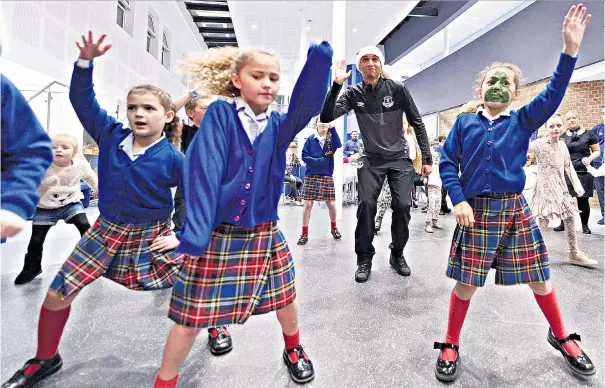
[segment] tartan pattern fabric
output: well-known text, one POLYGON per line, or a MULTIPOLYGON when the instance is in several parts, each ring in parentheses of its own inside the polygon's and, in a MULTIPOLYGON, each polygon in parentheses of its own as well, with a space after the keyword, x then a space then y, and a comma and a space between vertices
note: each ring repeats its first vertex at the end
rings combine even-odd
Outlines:
POLYGON ((210 243, 202 256, 186 256, 179 272, 173 289, 168 317, 175 322, 185 326, 202 328, 245 323, 252 314, 261 314, 280 309, 292 303, 296 299, 294 262, 284 237, 275 222, 269 222, 250 228, 242 228, 223 223, 213 230, 210 243))
POLYGON ((61 268, 51 284, 50 289, 66 298, 79 291, 92 282, 102 276, 107 278, 132 290, 156 290, 172 287, 184 254, 177 254, 175 250, 162 253, 157 251, 151 252, 149 248, 153 241, 158 237, 171 234, 169 221, 159 221, 154 223, 138 224, 116 224, 108 221, 100 216, 92 227, 84 235, 61 268))
POLYGON ((301 200, 327 201, 335 200, 335 191, 333 178, 332 176, 311 175, 305 176, 302 189, 301 200))
POLYGON ((463 283, 479 287, 483 286, 490 268, 496 268, 496 284, 509 285, 542 282, 550 279, 550 267, 548 253, 539 229, 524 198, 520 193, 501 197, 472 197, 468 203, 473 209, 475 222, 472 227, 457 226, 454 232, 446 275, 463 283))

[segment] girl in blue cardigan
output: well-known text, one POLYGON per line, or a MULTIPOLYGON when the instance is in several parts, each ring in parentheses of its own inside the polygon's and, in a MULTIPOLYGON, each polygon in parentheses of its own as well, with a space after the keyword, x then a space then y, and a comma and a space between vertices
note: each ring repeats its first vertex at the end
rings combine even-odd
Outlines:
POLYGON ((334 239, 339 239, 342 237, 336 225, 336 211, 335 192, 333 176, 334 170, 334 153, 337 149, 342 147, 341 140, 336 129, 328 124, 321 123, 318 116, 316 123, 317 125, 317 134, 313 134, 308 137, 305 143, 302 153, 302 158, 306 165, 305 176, 302 192, 301 199, 304 200, 302 233, 297 243, 299 245, 305 245, 308 241, 308 227, 312 208, 314 201, 325 201, 328 207, 331 225, 331 233, 334 239))
POLYGON ((231 324, 243 324, 251 315, 275 311, 282 328, 285 346, 282 356, 292 379, 302 383, 314 378, 313 365, 300 344, 293 261, 284 237, 277 225, 277 211, 282 189, 286 164, 286 150, 293 139, 320 110, 327 90, 333 50, 327 42, 310 46, 306 63, 292 93, 291 103, 287 114, 270 111, 269 106, 276 98, 280 83, 280 69, 278 60, 272 53, 262 50, 240 51, 232 47, 209 49, 200 56, 184 63, 183 70, 205 85, 209 94, 236 98, 234 102, 219 100, 210 105, 186 156, 184 179, 184 193, 186 205, 186 216, 179 250, 186 255, 172 293, 169 316, 175 323, 166 344, 161 368, 156 378, 155 387, 176 387, 180 370, 201 328, 231 324))
MULTIPOLYGON (((595 366, 578 345, 579 335, 567 333, 550 279, 549 257, 540 231, 522 194, 525 182, 523 169, 531 135, 551 117, 561 103, 575 66, 576 58, 590 15, 585 16, 586 8, 580 5, 571 8, 563 24, 564 47, 558 65, 545 90, 527 105, 515 111, 509 109, 511 102, 519 96, 520 72, 517 66, 511 64, 495 63, 484 69, 478 77, 481 83, 478 90, 481 100, 476 112, 461 114, 456 121, 443 147, 440 165, 440 174, 444 187, 451 197, 457 222, 452 243, 446 276, 458 280, 450 298, 447 332, 445 343, 434 343, 434 348, 441 350, 436 366, 436 377, 442 381, 455 381, 459 371, 459 337, 471 298, 477 288, 483 286, 490 268, 496 268, 496 283, 505 285, 526 284, 532 289, 536 300, 550 326, 547 337, 549 343, 562 354, 572 371, 582 376, 589 376, 595 373, 595 366)), ((523 347, 522 340, 515 345, 523 347)))
POLYGON ((36 357, 28 361, 2 387, 16 388, 29 387, 55 373, 62 367, 62 359, 58 352, 59 343, 70 313, 70 306, 81 290, 102 276, 133 290, 156 290, 172 286, 182 258, 175 250, 178 240, 170 228, 170 217, 173 207, 171 188, 180 184, 184 157, 164 136, 173 130, 177 121, 170 97, 161 89, 148 85, 138 86, 130 90, 127 97, 127 116, 131 128, 126 128, 98 105, 92 83, 92 59, 103 55, 112 45, 101 46, 105 35, 95 42, 91 32, 79 47, 80 56, 74 67, 69 96, 74 109, 85 130, 91 135, 99 147, 99 204, 100 216, 92 227, 83 236, 52 282, 41 309, 38 328, 38 344, 36 357))

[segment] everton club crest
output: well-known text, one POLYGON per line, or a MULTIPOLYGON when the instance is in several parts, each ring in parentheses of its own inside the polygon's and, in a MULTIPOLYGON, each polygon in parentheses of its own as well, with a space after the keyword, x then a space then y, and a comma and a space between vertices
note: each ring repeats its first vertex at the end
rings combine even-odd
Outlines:
POLYGON ((383 106, 387 108, 389 108, 393 106, 394 104, 393 100, 391 96, 385 96, 383 99, 383 106))

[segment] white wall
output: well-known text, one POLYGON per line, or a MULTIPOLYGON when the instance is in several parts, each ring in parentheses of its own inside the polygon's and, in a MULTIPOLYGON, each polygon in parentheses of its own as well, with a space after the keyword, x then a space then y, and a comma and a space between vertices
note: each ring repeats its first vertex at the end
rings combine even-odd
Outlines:
MULTIPOLYGON (((79 52, 75 44, 90 28, 97 37, 103 33, 107 34, 106 42, 112 43, 113 47, 106 55, 95 60, 94 83, 100 105, 112 115, 116 114, 118 104, 126 98, 127 91, 134 85, 148 83, 162 88, 176 98, 186 93, 188 89, 176 71, 176 62, 188 55, 204 51, 206 47, 183 4, 173 0, 153 1, 131 0, 134 17, 133 36, 130 35, 116 24, 117 0, 99 1, 3 1, 0 9, 2 36, 2 71, 27 97, 33 94, 24 90, 39 90, 52 79, 69 85, 73 66, 79 52), (156 22, 158 50, 160 54, 162 32, 165 27, 171 35, 171 59, 170 71, 145 50, 147 29, 147 18, 150 6, 159 18, 156 22)), ((50 133, 69 133, 81 141, 83 130, 72 109, 66 94, 52 93, 50 133)), ((34 98, 31 103, 43 126, 47 124, 46 93, 34 98)), ((53 91, 66 92, 65 88, 54 86, 53 91)), ((126 117, 118 117, 124 122, 126 117)))

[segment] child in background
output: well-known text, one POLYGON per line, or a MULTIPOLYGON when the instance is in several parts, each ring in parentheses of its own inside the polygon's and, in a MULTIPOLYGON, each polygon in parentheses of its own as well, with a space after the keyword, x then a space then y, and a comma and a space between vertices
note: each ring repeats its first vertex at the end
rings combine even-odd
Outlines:
POLYGON ((20 232, 25 225, 26 220, 33 215, 39 200, 38 188, 47 169, 53 161, 52 142, 39 122, 26 100, 16 87, 5 76, 1 75, 1 160, 1 198, 0 221, 0 239, 4 242, 5 238, 12 237, 20 232))
POLYGON ((275 311, 282 328, 285 346, 282 356, 293 380, 302 384, 314 378, 313 365, 300 343, 298 324, 298 307, 294 282, 294 264, 284 236, 277 226, 277 208, 282 194, 287 148, 297 135, 320 110, 326 93, 333 51, 328 42, 309 48, 307 61, 294 88, 288 113, 271 112, 268 107, 276 98, 280 83, 280 69, 278 60, 272 53, 262 50, 240 51, 234 47, 212 48, 184 63, 183 71, 205 84, 210 94, 236 97, 233 103, 219 100, 210 105, 202 122, 203 136, 196 136, 187 153, 184 178, 184 191, 186 200, 186 217, 179 250, 187 254, 173 289, 169 315, 175 324, 167 340, 161 367, 155 382, 155 388, 176 387, 180 369, 202 328, 245 323, 251 315, 275 311))
POLYGON ((582 376, 592 376, 596 371, 595 366, 578 345, 580 335, 567 333, 550 277, 550 267, 548 253, 539 229, 522 194, 525 182, 523 169, 531 136, 558 108, 564 96, 576 63, 576 59, 590 15, 585 16, 586 8, 580 5, 571 7, 564 21, 562 31, 564 45, 557 67, 546 88, 532 102, 516 111, 508 109, 512 101, 520 95, 520 69, 514 64, 494 63, 485 68, 478 77, 480 84, 477 90, 481 99, 465 107, 467 112, 458 117, 443 147, 440 165, 441 179, 451 198, 458 224, 454 233, 446 276, 458 280, 450 297, 447 331, 444 343, 434 342, 434 348, 441 350, 434 370, 438 380, 449 382, 455 380, 459 371, 459 337, 471 299, 477 288, 483 286, 490 268, 496 267, 496 284, 508 285, 527 284, 531 289, 538 304, 550 326, 547 335, 548 342, 559 351, 573 372, 582 376))
POLYGON ((48 170, 38 190, 40 198, 33 220, 32 233, 24 261, 24 268, 14 281, 17 285, 29 283, 41 273, 41 265, 44 241, 48 232, 60 219, 66 223, 75 225, 82 237, 90 226, 81 201, 83 197, 80 181, 83 180, 88 183, 94 192, 98 192, 98 178, 86 160, 78 155, 78 148, 76 139, 67 135, 54 135, 52 139, 55 154, 53 163, 48 170))
POLYGON ((441 194, 442 184, 439 172, 439 163, 441 154, 432 150, 433 170, 428 176, 427 191, 428 203, 427 214, 425 220, 425 232, 429 233, 433 233, 433 229, 443 229, 443 226, 438 222, 441 208, 441 194))
POLYGON ((531 202, 537 181, 538 173, 538 168, 536 164, 536 158, 532 151, 528 152, 525 166, 523 168, 526 178, 526 179, 523 191, 523 195, 527 203, 531 206, 531 202))
POLYGON ((100 216, 79 242, 52 282, 41 309, 38 327, 38 344, 36 357, 27 361, 2 387, 7 388, 19 388, 30 387, 60 370, 63 362, 58 350, 63 331, 69 317, 71 304, 83 288, 103 276, 131 290, 156 290, 171 287, 183 258, 174 251, 179 240, 170 229, 170 218, 173 208, 171 188, 181 183, 184 157, 165 137, 175 129, 177 119, 171 107, 172 101, 163 90, 149 85, 138 86, 130 90, 127 96, 127 118, 132 129, 126 128, 98 105, 93 86, 93 58, 103 55, 112 45, 102 46, 105 34, 95 42, 91 31, 87 39, 83 37, 83 44, 76 43, 80 50, 80 56, 74 67, 69 95, 73 107, 84 128, 99 146, 99 206, 100 216))

